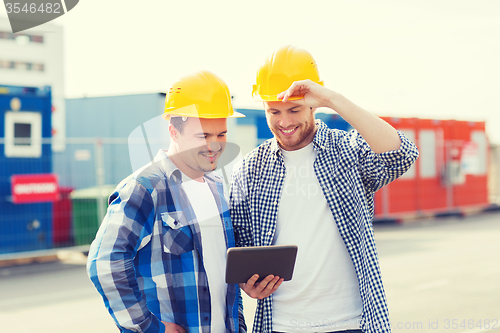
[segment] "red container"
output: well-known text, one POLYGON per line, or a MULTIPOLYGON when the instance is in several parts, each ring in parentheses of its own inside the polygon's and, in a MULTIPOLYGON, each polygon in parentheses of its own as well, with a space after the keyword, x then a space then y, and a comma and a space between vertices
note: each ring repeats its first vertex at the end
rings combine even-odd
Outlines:
POLYGON ((53 242, 54 246, 71 245, 72 241, 71 235, 72 235, 71 229, 72 213, 72 202, 69 196, 69 194, 75 189, 70 187, 59 187, 60 195, 60 200, 54 202, 53 207, 53 242))
POLYGON ((486 135, 484 122, 474 122, 451 120, 441 120, 406 118, 397 118, 381 117, 410 138, 419 148, 420 156, 414 165, 404 176, 383 188, 375 194, 375 219, 398 218, 407 215, 411 215, 458 212, 472 208, 488 207, 487 168, 489 161, 489 145, 486 135))

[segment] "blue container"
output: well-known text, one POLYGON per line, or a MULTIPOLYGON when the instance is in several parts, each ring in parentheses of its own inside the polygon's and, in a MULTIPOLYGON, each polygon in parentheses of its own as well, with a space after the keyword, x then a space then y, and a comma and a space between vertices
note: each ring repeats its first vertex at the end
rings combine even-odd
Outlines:
POLYGON ((50 87, 37 88, 33 87, 21 87, 0 85, 0 239, 0 253, 8 253, 52 248, 52 203, 34 203, 16 204, 12 203, 11 182, 11 176, 21 174, 29 174, 52 173, 52 155, 50 142, 43 141, 51 138, 51 111, 52 107, 50 87), (31 138, 30 143, 8 145, 8 137, 10 136, 6 128, 12 128, 11 132, 17 137, 31 138), (27 152, 14 150, 21 146, 21 150, 27 148, 22 146, 36 147, 38 144, 38 153, 27 152), (31 123, 30 116, 38 120, 31 123))

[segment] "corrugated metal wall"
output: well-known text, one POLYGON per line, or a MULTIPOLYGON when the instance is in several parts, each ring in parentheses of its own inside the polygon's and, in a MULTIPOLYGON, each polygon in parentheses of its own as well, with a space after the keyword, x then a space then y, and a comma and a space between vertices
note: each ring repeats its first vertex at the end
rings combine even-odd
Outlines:
POLYGON ((117 184, 124 178, 132 173, 128 144, 128 138, 135 129, 142 124, 162 114, 164 105, 164 94, 150 94, 115 96, 71 99, 66 100, 67 134, 67 150, 62 153, 54 153, 54 171, 60 176, 60 185, 69 186, 79 189, 95 186, 98 182, 96 169, 99 150, 102 147, 102 163, 104 170, 104 183, 109 184, 117 184))

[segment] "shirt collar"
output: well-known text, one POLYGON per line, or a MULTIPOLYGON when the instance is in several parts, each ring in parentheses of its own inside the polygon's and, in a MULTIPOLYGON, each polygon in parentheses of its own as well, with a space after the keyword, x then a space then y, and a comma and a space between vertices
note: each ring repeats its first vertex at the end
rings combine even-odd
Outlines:
POLYGON ((165 174, 168 180, 174 183, 178 184, 182 182, 182 174, 178 167, 170 160, 164 150, 160 149, 157 153, 154 159, 154 163, 159 163, 160 167, 165 174))

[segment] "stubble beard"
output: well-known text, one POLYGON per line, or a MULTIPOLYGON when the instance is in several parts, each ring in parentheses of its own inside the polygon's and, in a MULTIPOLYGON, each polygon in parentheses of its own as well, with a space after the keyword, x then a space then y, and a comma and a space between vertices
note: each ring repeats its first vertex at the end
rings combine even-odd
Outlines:
POLYGON ((283 149, 287 150, 291 150, 300 149, 296 147, 298 147, 308 138, 315 129, 315 125, 314 121, 310 122, 309 121, 299 125, 297 132, 293 135, 296 136, 293 141, 285 139, 288 138, 282 134, 279 129, 272 127, 272 131, 278 143, 283 149))

